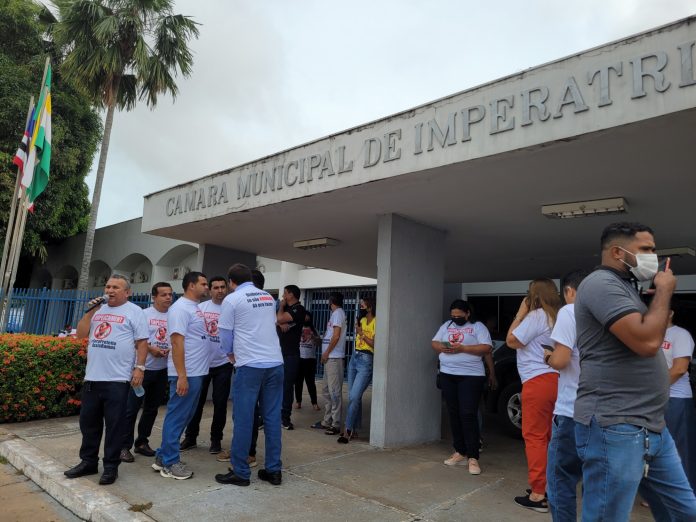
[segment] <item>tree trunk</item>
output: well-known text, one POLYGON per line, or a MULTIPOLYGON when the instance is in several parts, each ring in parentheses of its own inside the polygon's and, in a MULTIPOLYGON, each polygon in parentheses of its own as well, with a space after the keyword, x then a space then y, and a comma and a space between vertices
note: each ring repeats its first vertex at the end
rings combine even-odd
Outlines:
POLYGON ((108 105, 103 136, 92 202, 88 227, 86 232, 85 245, 78 286, 78 290, 87 290, 89 286, 89 271, 91 262, 96 224, 105 169, 115 109, 115 101, 108 105))

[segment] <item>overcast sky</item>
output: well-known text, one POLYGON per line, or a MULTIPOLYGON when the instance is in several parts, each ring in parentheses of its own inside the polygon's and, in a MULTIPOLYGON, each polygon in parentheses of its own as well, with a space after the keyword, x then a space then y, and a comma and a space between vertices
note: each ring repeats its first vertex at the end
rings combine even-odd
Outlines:
MULTIPOLYGON (((579 0, 564 3, 557 0, 498 1, 446 0, 176 0, 176 12, 191 16, 200 24, 200 38, 191 44, 196 59, 191 79, 179 81, 180 92, 175 103, 164 97, 153 112, 143 104, 132 111, 115 115, 98 221, 100 227, 141 216, 144 195, 261 157, 446 96, 507 75, 694 14, 696 10, 693 0, 579 0)), ((87 182, 92 190, 98 154, 87 182)))

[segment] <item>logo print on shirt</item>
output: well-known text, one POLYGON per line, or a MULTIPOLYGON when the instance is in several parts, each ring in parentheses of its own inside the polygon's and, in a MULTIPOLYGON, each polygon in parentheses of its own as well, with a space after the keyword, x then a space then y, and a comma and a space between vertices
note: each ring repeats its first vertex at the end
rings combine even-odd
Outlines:
POLYGON ((155 337, 156 340, 162 342, 166 342, 167 336, 167 328, 165 327, 159 327, 156 332, 155 337))
POLYGON ((455 330, 450 330, 448 336, 449 342, 454 344, 455 343, 460 343, 462 342, 464 338, 464 333, 457 329, 455 330))
POLYGON ((110 334, 112 329, 111 325, 107 322, 103 322, 98 325, 95 329, 94 333, 94 337, 99 340, 105 339, 110 334))
POLYGON ((219 332, 218 325, 218 319, 214 319, 207 322, 206 323, 206 329, 210 336, 217 336, 219 332))
POLYGON ((665 340, 662 345, 662 349, 666 350, 670 350, 672 345, 673 344, 669 341, 665 340))

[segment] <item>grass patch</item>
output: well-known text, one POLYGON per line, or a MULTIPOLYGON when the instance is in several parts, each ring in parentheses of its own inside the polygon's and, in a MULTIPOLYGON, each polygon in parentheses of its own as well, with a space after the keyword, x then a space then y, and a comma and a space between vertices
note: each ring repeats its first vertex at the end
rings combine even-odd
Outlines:
POLYGON ((0 464, 9 464, 9 462, 5 457, 0 455, 0 464))
POLYGON ((142 512, 151 509, 153 505, 152 502, 149 502, 145 504, 135 504, 130 506, 129 510, 133 512, 142 512))

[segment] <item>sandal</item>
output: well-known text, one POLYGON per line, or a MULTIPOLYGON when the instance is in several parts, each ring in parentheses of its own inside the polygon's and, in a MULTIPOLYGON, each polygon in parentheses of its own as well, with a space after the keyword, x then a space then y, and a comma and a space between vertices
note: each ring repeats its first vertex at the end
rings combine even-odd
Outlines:
POLYGON ((338 443, 344 444, 348 444, 349 442, 353 437, 353 432, 350 430, 346 430, 337 440, 338 443))
POLYGON ((337 427, 333 427, 333 426, 327 428, 324 433, 327 435, 336 435, 340 433, 340 431, 337 427))
POLYGON ((318 429, 325 430, 329 429, 331 427, 324 425, 321 421, 317 421, 317 422, 311 425, 310 428, 314 429, 318 429))

